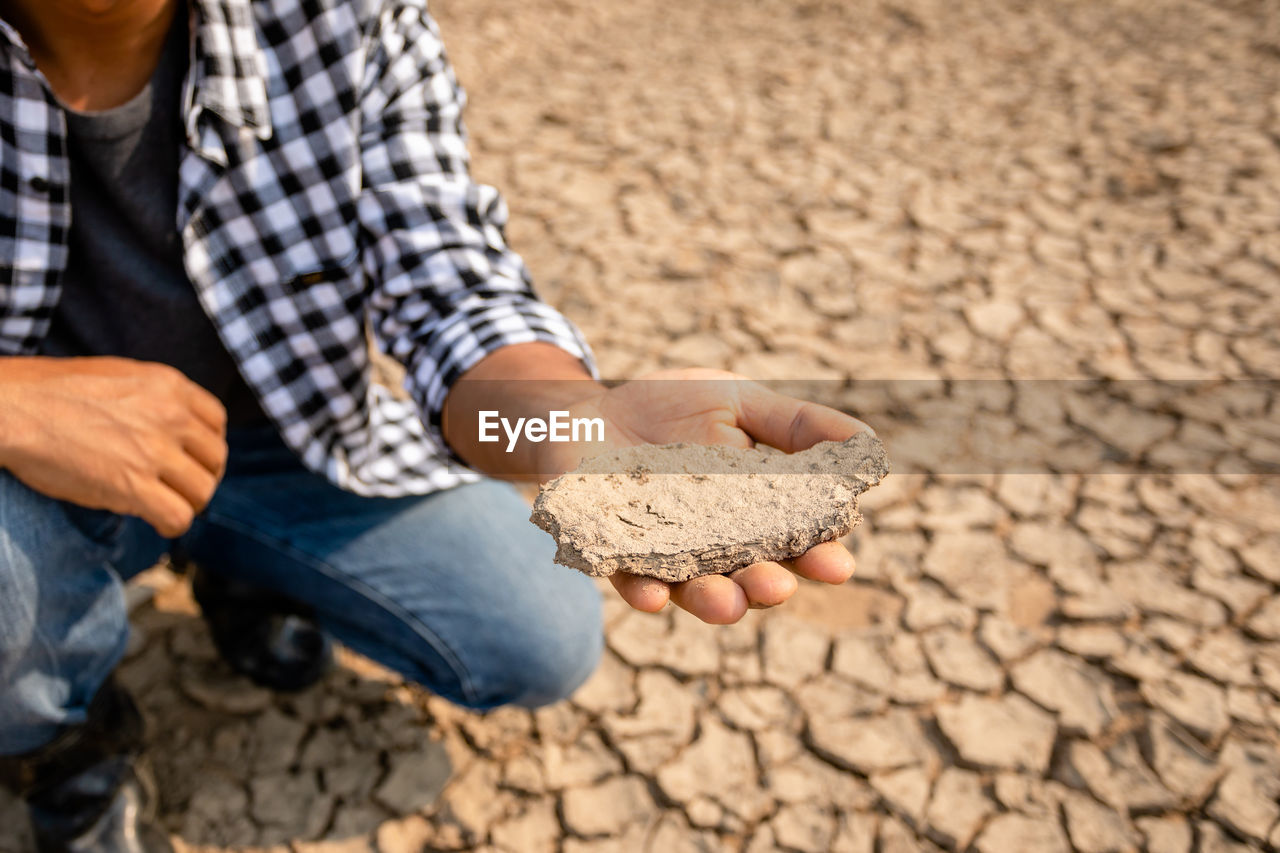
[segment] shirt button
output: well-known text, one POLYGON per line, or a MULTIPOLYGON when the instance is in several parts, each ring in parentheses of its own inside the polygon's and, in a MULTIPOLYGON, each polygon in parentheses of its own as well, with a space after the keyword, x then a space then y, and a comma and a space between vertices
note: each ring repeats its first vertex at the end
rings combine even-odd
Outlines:
POLYGON ((50 189, 50 183, 44 176, 34 176, 29 181, 29 185, 32 190, 38 193, 47 193, 50 189))

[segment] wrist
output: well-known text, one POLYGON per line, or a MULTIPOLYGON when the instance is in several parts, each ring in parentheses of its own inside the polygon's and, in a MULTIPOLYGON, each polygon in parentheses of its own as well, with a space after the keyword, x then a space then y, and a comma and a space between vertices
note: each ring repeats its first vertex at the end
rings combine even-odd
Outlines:
POLYGON ((559 423, 578 424, 562 431, 562 439, 529 444, 529 454, 531 473, 540 481, 546 481, 574 469, 585 459, 595 455, 608 445, 610 426, 594 404, 594 399, 587 399, 580 404, 557 410, 563 414, 559 423))
POLYGON ((473 467, 497 477, 523 480, 555 476, 575 466, 578 461, 606 440, 607 425, 598 405, 605 391, 593 383, 575 380, 570 383, 557 382, 484 383, 488 386, 476 405, 456 406, 450 410, 444 435, 455 453, 473 467))
POLYGON ((605 387, 593 378, 580 360, 561 348, 546 343, 538 342, 505 346, 489 354, 456 381, 445 398, 441 416, 441 434, 452 451, 469 466, 494 476, 512 479, 527 479, 541 475, 550 461, 546 452, 547 438, 531 437, 526 428, 531 422, 542 420, 544 427, 554 414, 566 412, 603 393, 605 387))
POLYGON ((17 405, 16 395, 9 383, 0 382, 0 470, 11 468, 14 459, 22 449, 25 436, 29 437, 32 427, 17 405))

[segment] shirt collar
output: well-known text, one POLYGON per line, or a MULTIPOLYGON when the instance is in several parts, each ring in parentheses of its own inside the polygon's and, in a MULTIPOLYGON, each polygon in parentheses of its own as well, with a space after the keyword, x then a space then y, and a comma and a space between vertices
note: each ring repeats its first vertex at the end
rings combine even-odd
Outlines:
POLYGON ((27 47, 21 36, 14 27, 0 16, 0 34, 16 53, 21 62, 31 68, 35 68, 34 62, 31 57, 27 47))
MULTIPOLYGON (((199 113, 206 108, 234 126, 248 128, 260 139, 270 139, 272 131, 266 88, 267 60, 257 41, 257 30, 249 0, 191 0, 193 13, 190 23, 194 35, 189 80, 192 88, 186 100, 192 107, 187 117, 188 137, 198 138, 197 125, 199 113)), ((35 68, 21 35, 8 22, 0 17, 0 36, 16 50, 24 63, 35 68)))
POLYGON ((193 108, 188 116, 188 132, 194 134, 199 113, 203 108, 215 113, 231 125, 249 129, 260 139, 268 139, 272 133, 266 86, 267 64, 265 55, 258 43, 258 35, 250 0, 192 0, 194 44, 190 77, 194 87, 190 102, 193 108))

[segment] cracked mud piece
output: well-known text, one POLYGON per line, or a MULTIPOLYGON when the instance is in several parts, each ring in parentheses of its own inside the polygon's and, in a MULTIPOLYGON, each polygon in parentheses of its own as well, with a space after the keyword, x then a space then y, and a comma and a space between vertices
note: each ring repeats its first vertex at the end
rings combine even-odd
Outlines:
POLYGON ((556 538, 556 562, 596 577, 623 571, 676 582, 708 574, 730 572, 756 562, 794 558, 817 544, 844 536, 860 521, 856 497, 888 474, 889 464, 881 441, 863 432, 843 442, 824 442, 799 453, 684 444, 638 446, 602 454, 545 485, 535 500, 531 521, 556 538))

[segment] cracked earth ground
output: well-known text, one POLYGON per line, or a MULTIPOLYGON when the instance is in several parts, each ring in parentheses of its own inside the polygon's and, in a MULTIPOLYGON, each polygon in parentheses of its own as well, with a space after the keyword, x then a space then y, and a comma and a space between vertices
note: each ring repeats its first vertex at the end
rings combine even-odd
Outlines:
MULTIPOLYGON (((792 603, 723 629, 678 614, 634 615, 610 599, 605 663, 573 700, 541 711, 462 712, 350 656, 320 687, 279 698, 231 679, 214 656, 183 581, 158 568, 134 585, 136 638, 124 672, 151 720, 163 818, 186 851, 404 852, 425 849, 532 851, 1101 851, 1278 850, 1280 838, 1280 480, 1248 472, 1280 461, 1275 402, 1261 384, 1252 429, 1211 413, 1181 413, 1170 429, 1226 455, 1204 473, 896 474, 864 500, 865 523, 851 539, 860 573, 840 589, 803 588, 792 603), (441 748, 456 766, 441 796, 441 748)), ((505 189, 513 214, 509 236, 530 262, 544 295, 584 327, 610 377, 687 364, 725 367, 760 378, 1276 378, 1280 361, 1280 6, 1261 0, 1169 0, 806 2, 702 0, 668 4, 578 0, 439 0, 434 7, 473 105, 469 113, 477 175, 505 189)), ((25 849, 16 809, 0 803, 0 851, 25 849)))

